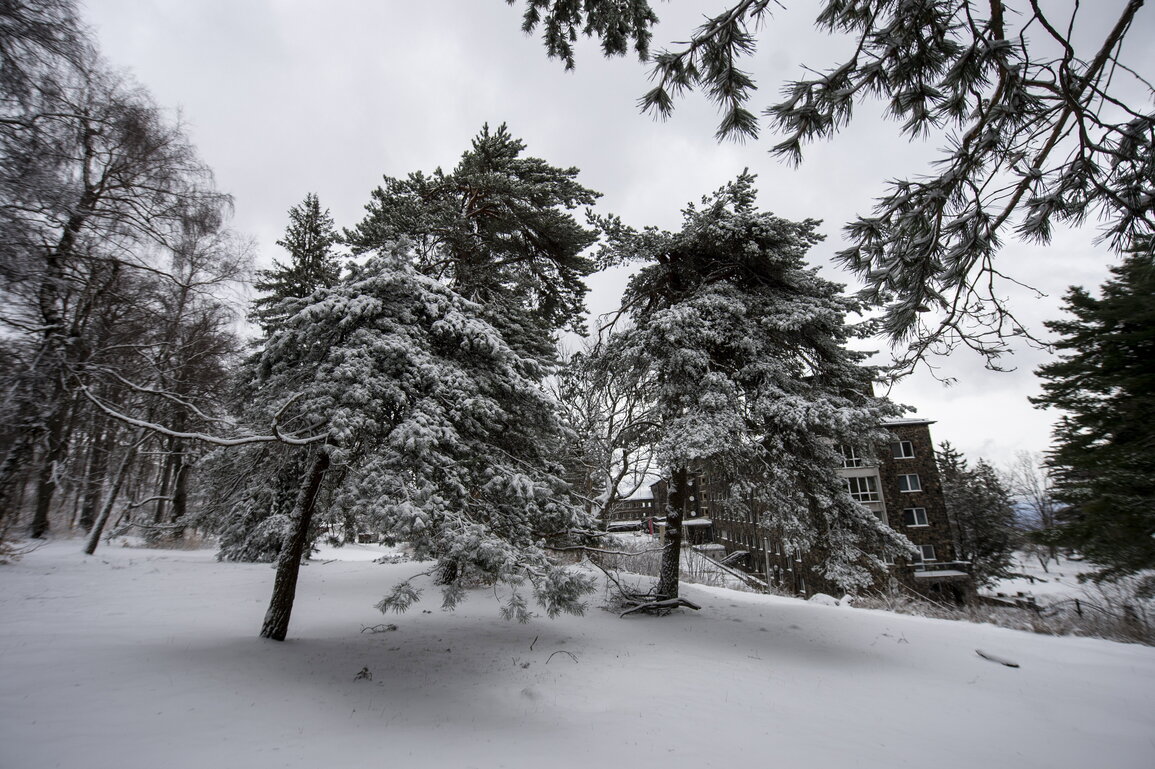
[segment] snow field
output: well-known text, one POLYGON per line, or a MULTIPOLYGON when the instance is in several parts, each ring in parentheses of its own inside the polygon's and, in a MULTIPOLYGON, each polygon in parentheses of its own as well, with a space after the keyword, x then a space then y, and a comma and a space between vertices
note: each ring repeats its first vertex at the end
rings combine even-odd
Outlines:
POLYGON ((96 769, 320 767, 666 767, 868 767, 1149 769, 1155 765, 1155 649, 1096 640, 1046 637, 1008 630, 685 585, 684 595, 704 607, 700 612, 622 619, 597 607, 604 599, 595 593, 588 615, 518 624, 500 620, 492 590, 477 590, 453 613, 441 611, 435 586, 408 614, 382 616, 372 606, 395 583, 422 569, 419 564, 373 564, 371 548, 346 551, 351 559, 303 567, 289 641, 280 644, 256 637, 274 579, 269 565, 216 563, 213 553, 107 548, 86 559, 76 541, 53 542, 0 571, 0 768, 82 767, 96 769), (978 657, 978 648, 1021 664, 1015 670, 978 657), (382 622, 398 625, 396 631, 361 632, 382 622))

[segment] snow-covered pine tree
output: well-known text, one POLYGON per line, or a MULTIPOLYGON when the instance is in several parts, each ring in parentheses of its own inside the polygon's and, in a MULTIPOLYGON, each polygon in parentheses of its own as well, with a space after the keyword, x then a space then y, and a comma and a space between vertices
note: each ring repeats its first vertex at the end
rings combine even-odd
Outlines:
POLYGON ((848 341, 860 333, 845 320, 859 305, 803 263, 806 251, 821 239, 814 220, 790 222, 756 210, 754 177, 747 173, 686 211, 681 232, 634 231, 613 220, 602 222, 609 237, 607 262, 642 261, 646 265, 631 279, 623 300, 623 313, 633 324, 615 333, 600 353, 601 366, 628 374, 656 405, 661 427, 656 451, 672 477, 659 595, 665 598, 677 597, 681 512, 691 471, 708 474, 716 486, 730 489, 727 505, 748 505, 767 529, 794 548, 822 555, 821 576, 850 590, 870 583, 873 571, 883 570, 882 555, 909 549, 909 543, 851 498, 836 470, 839 444, 868 446, 885 439, 877 425, 900 412, 898 407, 872 395, 870 383, 879 372, 863 364, 866 354, 847 349, 848 341))
MULTIPOLYGON (((525 620, 530 607, 518 588, 526 583, 548 614, 582 611, 581 597, 590 587, 588 579, 552 564, 544 543, 587 523, 550 458, 559 427, 553 403, 538 385, 544 371, 540 362, 513 349, 493 326, 480 317, 482 309, 437 280, 416 272, 406 245, 374 257, 343 282, 314 294, 314 302, 285 320, 267 342, 260 356, 254 396, 259 421, 299 434, 315 436, 293 509, 294 535, 279 556, 277 585, 261 635, 279 640, 285 637, 304 536, 319 500, 374 520, 389 537, 410 542, 420 557, 435 558, 448 566, 443 602, 452 607, 468 584, 479 580, 505 583, 512 588, 502 612, 525 620)), ((381 604, 383 608, 404 608, 415 594, 404 584, 381 604)))
POLYGON ((328 209, 322 209, 317 194, 309 192, 302 202, 290 208, 288 213, 290 221, 282 238, 276 243, 287 251, 290 258, 287 265, 275 260, 273 269, 259 271, 254 288, 264 294, 254 300, 251 316, 267 334, 291 313, 291 306, 283 306, 284 299, 306 299, 317 289, 334 286, 340 276, 341 267, 333 249, 337 236, 333 220, 328 209))
MULTIPOLYGON (((220 559, 244 561, 270 561, 276 558, 293 532, 292 512, 302 474, 306 471, 307 459, 298 447, 273 444, 259 444, 217 452, 209 463, 216 477, 215 490, 209 503, 198 518, 220 535, 220 559), (235 477, 236 468, 262 467, 253 477, 262 483, 235 477)), ((274 334, 290 316, 311 301, 315 291, 336 285, 342 268, 333 249, 338 237, 329 210, 322 208, 317 194, 309 192, 303 200, 288 210, 289 223, 277 244, 290 255, 287 264, 274 259, 272 269, 259 271, 253 287, 262 294, 253 300, 249 318, 260 325, 266 336, 274 334)), ((238 379, 238 401, 241 412, 250 409, 256 357, 250 359, 238 379)), ((307 543, 313 543, 315 531, 308 534, 307 543)))
POLYGON ((524 157, 525 144, 511 135, 504 124, 493 132, 485 125, 452 172, 414 173, 403 179, 386 177, 383 186, 373 191, 365 219, 344 237, 355 252, 374 251, 402 237, 412 241, 418 270, 441 281, 466 298, 479 304, 483 315, 512 347, 543 360, 554 360, 556 332, 567 327, 580 332, 584 315, 585 278, 595 266, 583 253, 596 239, 596 232, 579 224, 571 212, 578 207, 592 205, 600 195, 576 182, 578 169, 553 167, 540 158, 524 157))

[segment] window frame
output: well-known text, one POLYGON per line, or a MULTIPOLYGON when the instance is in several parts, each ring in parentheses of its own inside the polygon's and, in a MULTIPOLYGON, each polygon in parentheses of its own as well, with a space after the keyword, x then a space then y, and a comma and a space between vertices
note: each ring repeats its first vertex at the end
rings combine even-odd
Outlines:
POLYGON ((937 561, 937 556, 933 545, 927 544, 917 546, 920 548, 920 562, 932 562, 937 561), (927 558, 927 552, 931 555, 927 558))
POLYGON ((909 527, 928 527, 929 523, 925 507, 910 507, 902 509, 903 521, 904 526, 909 527), (919 522, 919 512, 923 521, 919 522), (910 514, 908 523, 908 513, 910 514))
POLYGON ((845 469, 851 469, 867 467, 869 458, 857 448, 849 444, 839 444, 838 449, 841 459, 841 467, 845 469))
POLYGON ((907 474, 898 474, 897 479, 900 493, 914 493, 922 491, 921 480, 918 473, 911 473, 907 474), (915 481, 914 487, 910 487, 910 482, 903 479, 909 479, 914 477, 915 481), (908 487, 903 489, 904 484, 908 487))
POLYGON ((915 458, 913 442, 908 440, 900 440, 891 443, 891 451, 893 459, 906 459, 915 458), (909 453, 904 452, 909 447, 909 453))
POLYGON ((881 495, 876 477, 872 475, 866 475, 864 476, 848 476, 844 477, 848 494, 857 502, 861 504, 876 503, 881 502, 881 495), (854 486, 856 486, 858 481, 865 481, 867 488, 865 491, 855 491, 854 486))

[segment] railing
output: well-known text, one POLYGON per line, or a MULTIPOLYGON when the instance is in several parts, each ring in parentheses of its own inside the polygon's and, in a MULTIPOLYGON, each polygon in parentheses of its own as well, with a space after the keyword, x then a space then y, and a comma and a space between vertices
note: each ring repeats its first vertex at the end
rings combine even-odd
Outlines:
POLYGON ((686 557, 686 566, 700 570, 704 568, 718 571, 730 576, 748 586, 760 592, 767 591, 767 582, 749 573, 725 564, 693 548, 690 548, 683 552, 686 557))
POLYGON ((970 573, 971 562, 967 561, 939 561, 927 562, 923 562, 911 564, 913 570, 917 572, 926 572, 955 570, 970 573))

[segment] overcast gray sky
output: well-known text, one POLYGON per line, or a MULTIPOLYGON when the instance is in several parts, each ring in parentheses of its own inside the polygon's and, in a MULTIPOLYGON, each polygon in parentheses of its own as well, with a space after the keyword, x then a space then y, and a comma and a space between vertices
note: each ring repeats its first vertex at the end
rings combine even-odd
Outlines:
MULTIPOLYGON (((911 144, 867 108, 837 140, 812 146, 796 170, 768 156, 769 141, 716 144, 714 110, 695 96, 684 101, 666 123, 638 113, 634 102, 647 89, 646 70, 632 57, 604 61, 594 45, 582 45, 574 73, 546 59, 540 41, 520 32, 520 10, 497 0, 84 0, 83 12, 111 65, 131 73, 163 106, 180 110, 192 139, 217 175, 218 186, 235 197, 235 229, 254 238, 261 265, 281 255, 274 243, 285 229, 287 209, 314 191, 342 227, 354 225, 382 176, 453 166, 483 123, 507 123, 532 154, 560 166, 580 167, 582 184, 604 193, 598 210, 620 214, 628 224, 678 228, 682 206, 721 186, 747 167, 758 174, 763 208, 785 218, 822 218, 827 239, 810 256, 831 278, 852 284, 852 278, 829 265, 829 256, 841 248, 841 224, 867 209, 887 179, 921 172, 943 140, 911 144)), ((986 371, 978 358, 963 353, 937 362, 940 376, 958 378, 949 389, 923 370, 896 387, 891 396, 932 420, 935 441, 949 440, 968 456, 1006 464, 1018 450, 1044 451, 1054 414, 1033 409, 1026 398, 1039 390, 1032 372, 1049 354, 1021 346, 1007 364, 1018 368, 1009 375, 986 371)), ((1042 335, 1041 320, 1058 317, 1061 296, 1069 285, 1099 286, 1115 257, 1092 242, 1095 232, 1063 233, 1046 249, 1009 241, 999 257, 1003 269, 1047 294, 1042 298, 1007 287, 1023 321, 1042 335)), ((802 64, 823 69, 837 58, 846 43, 812 31, 813 3, 797 2, 775 16, 750 67, 761 86, 759 107, 771 102, 782 79, 800 77, 802 64)), ((716 11, 723 1, 661 4, 656 46, 685 38, 705 10, 716 11)), ((1131 32, 1131 66, 1155 81, 1155 9, 1144 8, 1131 32)), ((615 308, 624 278, 618 274, 595 278, 590 304, 595 313, 615 308)), ((1098 0, 1083 15, 1090 25, 1111 23, 1118 15, 1119 0, 1098 0)))

